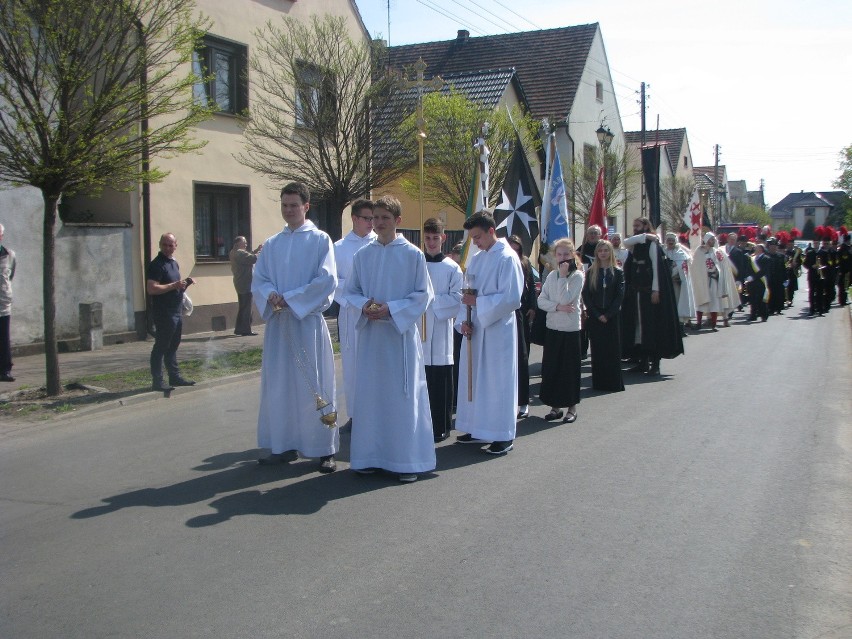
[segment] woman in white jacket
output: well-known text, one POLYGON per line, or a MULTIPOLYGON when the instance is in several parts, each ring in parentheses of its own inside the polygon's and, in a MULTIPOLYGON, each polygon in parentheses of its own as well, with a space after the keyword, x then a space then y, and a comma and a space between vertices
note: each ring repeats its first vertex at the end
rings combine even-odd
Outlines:
POLYGON ((552 408, 544 419, 554 421, 564 418, 563 422, 572 423, 577 419, 577 406, 580 401, 581 353, 580 313, 581 309, 580 299, 584 281, 584 273, 571 239, 563 238, 554 243, 552 251, 556 263, 555 269, 548 274, 538 299, 539 308, 547 312, 545 343, 543 349, 540 400, 552 408))

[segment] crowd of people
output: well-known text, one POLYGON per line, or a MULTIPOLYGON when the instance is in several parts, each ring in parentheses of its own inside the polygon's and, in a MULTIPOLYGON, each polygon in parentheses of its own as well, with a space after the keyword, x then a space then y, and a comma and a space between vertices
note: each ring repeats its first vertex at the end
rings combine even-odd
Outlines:
MULTIPOLYGON (((531 342, 543 345, 539 401, 549 408, 545 420, 572 423, 578 420, 583 360, 590 355, 592 389, 613 393, 624 390, 624 373, 659 376, 661 360, 683 355, 686 332, 727 327, 734 312, 749 306, 749 320, 765 319, 791 305, 800 268, 808 269, 810 313, 822 314, 830 307, 836 286, 843 305, 849 280, 850 235, 832 250, 830 239, 801 250, 784 232, 750 242, 746 236, 705 234, 693 252, 674 233, 659 238, 648 218, 635 219, 631 237, 604 239, 602 228, 590 225, 579 248, 568 238, 556 240, 540 258, 543 278, 540 294, 520 237, 499 238, 493 216, 477 212, 465 221, 471 255, 461 267, 461 245, 444 255, 444 222, 432 217, 422 227, 424 251, 397 233, 402 219, 401 202, 389 196, 352 204, 352 231, 335 244, 307 218, 311 196, 304 184, 290 183, 280 191, 281 211, 287 226, 252 252, 242 236, 234 242, 235 286, 240 296, 238 335, 251 334, 251 309, 245 306, 246 286, 265 323, 257 444, 270 452, 257 461, 262 465, 285 464, 302 457, 319 459, 319 472, 335 472, 340 442, 332 342, 324 314, 336 300, 345 402, 351 428, 350 468, 360 475, 386 471, 409 483, 436 466, 435 446, 457 431, 456 443, 476 445, 491 455, 504 455, 513 450, 518 421, 528 417, 530 400, 529 351, 531 342)), ((158 338, 151 359, 154 387, 164 388, 161 366, 165 360, 171 386, 193 383, 181 378, 173 352, 180 339, 179 301, 190 281, 182 280, 172 256, 177 244, 173 235, 161 237, 161 254, 148 270, 149 290, 155 302, 158 338)))

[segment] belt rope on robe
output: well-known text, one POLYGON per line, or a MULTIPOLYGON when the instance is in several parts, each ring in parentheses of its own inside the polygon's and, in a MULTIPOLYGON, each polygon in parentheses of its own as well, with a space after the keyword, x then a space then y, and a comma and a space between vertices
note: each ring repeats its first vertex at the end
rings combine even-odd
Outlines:
POLYGON ((310 391, 314 396, 316 404, 316 410, 320 412, 320 421, 329 428, 337 428, 337 412, 332 404, 328 401, 322 398, 316 383, 313 381, 308 373, 307 354, 300 340, 298 343, 298 351, 294 332, 291 325, 292 313, 288 308, 288 312, 283 313, 279 316, 284 318, 287 341, 292 355, 310 391))

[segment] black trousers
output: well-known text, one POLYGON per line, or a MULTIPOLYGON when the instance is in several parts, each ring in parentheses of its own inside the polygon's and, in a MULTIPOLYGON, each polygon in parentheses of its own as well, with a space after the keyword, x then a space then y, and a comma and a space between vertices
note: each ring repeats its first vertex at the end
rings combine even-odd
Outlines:
POLYGON ((156 384, 162 383, 163 377, 162 368, 164 364, 169 376, 170 382, 179 379, 180 375, 176 354, 181 341, 182 333, 182 320, 180 316, 172 316, 162 317, 154 316, 155 339, 150 358, 150 364, 152 380, 156 384))
POLYGON ((10 315, 0 316, 0 374, 10 374, 12 367, 11 351, 10 330, 10 315))
POLYGON ((240 335, 252 333, 252 294, 250 293, 238 293, 238 311, 235 323, 235 334, 240 335))
POLYGON ((433 366, 425 366, 425 370, 433 428, 433 433, 436 438, 448 435, 452 429, 452 407, 454 402, 453 365, 433 366))

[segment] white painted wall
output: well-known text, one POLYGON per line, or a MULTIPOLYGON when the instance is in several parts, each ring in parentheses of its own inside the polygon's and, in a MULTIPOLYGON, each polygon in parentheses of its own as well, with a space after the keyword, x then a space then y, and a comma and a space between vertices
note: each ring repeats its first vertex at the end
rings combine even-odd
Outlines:
MULTIPOLYGON (((67 226, 57 220, 56 231, 56 264, 55 269, 57 336, 59 340, 79 337, 79 302, 100 301, 103 305, 104 333, 116 333, 134 330, 133 304, 127 293, 132 289, 131 251, 133 228, 84 228, 67 226)), ((0 221, 6 226, 4 244, 16 251, 17 265, 13 288, 11 336, 13 346, 44 341, 42 284, 43 280, 42 245, 43 204, 40 192, 30 186, 0 191, 0 221)))
MULTIPOLYGON (((565 170, 566 184, 570 181, 567 161, 573 156, 573 162, 583 163, 583 151, 585 143, 599 148, 596 131, 602 124, 615 135, 610 148, 615 152, 625 148, 624 133, 601 31, 598 29, 591 46, 587 61, 568 120, 568 131, 560 130, 556 137, 565 170), (596 94, 596 82, 603 83, 603 100, 598 100, 596 94)), ((623 232, 623 208, 616 211, 608 211, 608 215, 615 215, 619 232, 623 232)), ((577 224, 575 241, 581 241, 585 230, 581 222, 577 224)))

